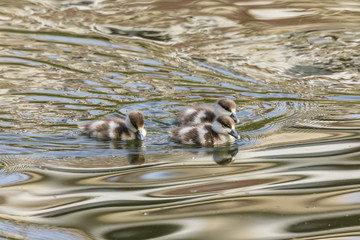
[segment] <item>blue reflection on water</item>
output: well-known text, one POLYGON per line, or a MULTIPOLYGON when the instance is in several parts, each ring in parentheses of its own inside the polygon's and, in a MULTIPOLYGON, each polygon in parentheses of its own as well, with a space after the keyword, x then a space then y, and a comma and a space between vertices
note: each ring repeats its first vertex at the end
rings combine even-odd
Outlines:
POLYGON ((114 44, 109 42, 98 40, 87 38, 66 37, 62 36, 39 35, 38 35, 31 35, 28 37, 35 39, 47 40, 54 41, 62 42, 79 44, 92 45, 106 47, 117 48, 126 49, 130 49, 136 51, 141 51, 141 52, 145 51, 144 49, 132 47, 131 48, 117 44, 114 44))
POLYGON ((5 170, 0 170, 0 186, 9 186, 9 185, 18 183, 23 182, 29 179, 30 179, 30 177, 29 175, 17 172, 11 173, 9 174, 4 171, 5 170))
POLYGON ((0 57, 0 61, 13 62, 19 63, 23 63, 32 65, 36 66, 40 66, 43 64, 38 62, 28 60, 15 58, 7 57, 0 57))
MULTIPOLYGON (((70 232, 66 232, 65 230, 47 228, 41 227, 29 226, 25 226, 17 225, 17 224, 5 221, 0 221, 0 231, 2 235, 6 237, 18 235, 19 236, 26 236, 26 239, 39 239, 56 240, 60 239, 77 240, 81 240, 85 238, 83 238, 70 232)), ((2 238, 5 239, 14 239, 12 238, 2 238)))
POLYGON ((171 171, 155 171, 153 172, 152 172, 142 175, 142 179, 150 180, 165 179, 173 178, 174 176, 179 175, 175 172, 171 171))
POLYGON ((336 100, 351 101, 360 101, 360 96, 352 95, 339 95, 337 96, 327 96, 325 97, 332 100, 336 100))
POLYGON ((222 69, 211 66, 202 62, 200 62, 196 61, 197 64, 203 67, 205 67, 212 70, 219 72, 227 76, 228 76, 245 81, 255 83, 259 85, 265 86, 272 87, 271 85, 258 81, 254 80, 250 78, 234 74, 229 71, 222 69))
POLYGON ((151 65, 164 66, 164 64, 155 60, 149 59, 145 59, 141 60, 137 61, 137 62, 146 64, 151 65))

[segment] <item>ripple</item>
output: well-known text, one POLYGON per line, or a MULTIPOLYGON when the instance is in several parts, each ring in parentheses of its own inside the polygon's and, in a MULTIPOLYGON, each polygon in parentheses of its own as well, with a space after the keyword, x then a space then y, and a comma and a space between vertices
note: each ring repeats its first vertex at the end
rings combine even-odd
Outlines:
POLYGON ((0 185, 3 186, 7 186, 20 183, 28 180, 32 178, 28 175, 15 172, 16 173, 7 174, 6 172, 2 171, 1 170, 0 177, 0 185))
POLYGON ((7 57, 0 57, 0 61, 4 61, 10 63, 8 64, 15 63, 23 63, 35 66, 41 66, 42 64, 43 63, 39 63, 35 61, 25 60, 27 59, 22 59, 7 57))
POLYGON ((144 2, 90 0, 48 1, 3 2, 1 11, 0 48, 0 161, 2 168, 0 174, 1 230, 3 238, 58 239, 224 239, 236 239, 240 236, 245 239, 354 239, 358 236, 359 177, 359 55, 358 2, 313 2, 247 1, 238 3, 219 1, 174 2, 167 4, 161 1, 144 2), (235 100, 240 123, 236 127, 242 138, 233 143, 215 147, 186 146, 169 140, 167 131, 173 127, 176 114, 186 107, 198 105, 212 106, 220 96, 235 100), (107 141, 88 138, 80 133, 77 124, 109 116, 124 118, 130 110, 140 110, 145 114, 146 141, 107 141))
MULTIPOLYGON (((137 226, 143 226, 146 218, 149 225, 169 223, 176 220, 182 227, 169 234, 182 237, 184 227, 193 234, 206 228, 193 229, 187 224, 186 220, 202 219, 209 223, 213 220, 226 219, 234 224, 239 213, 253 223, 259 220, 256 216, 261 212, 266 212, 270 215, 264 218, 264 214, 261 215, 267 230, 273 233, 279 226, 284 230, 277 236, 294 236, 290 234, 309 233, 309 230, 297 230, 296 225, 302 223, 300 219, 308 218, 307 222, 313 221, 314 214, 324 214, 324 209, 342 208, 344 212, 359 205, 352 196, 357 192, 351 189, 357 186, 356 178, 358 169, 353 167, 356 162, 350 160, 346 152, 340 152, 332 158, 320 156, 309 151, 305 154, 296 158, 288 157, 287 148, 276 149, 276 154, 266 151, 240 152, 235 161, 227 167, 219 167, 208 162, 202 162, 146 164, 141 166, 130 166, 94 169, 84 168, 63 168, 61 162, 50 161, 46 167, 46 161, 41 161, 44 168, 32 172, 40 176, 39 180, 30 182, 10 195, 11 185, 6 186, 1 196, 6 196, 8 204, 6 213, 10 215, 20 215, 35 220, 35 216, 40 219, 46 218, 48 224, 71 215, 79 219, 87 219, 87 224, 99 226, 91 229, 82 225, 71 223, 72 227, 76 226, 91 234, 115 235, 124 233, 125 229, 137 229, 137 226), (268 224, 273 220, 270 211, 283 217, 274 225, 268 224), (346 204, 339 203, 338 198, 354 199, 346 204), (112 230, 105 230, 100 222, 110 224, 112 230), (327 164, 331 158, 336 165, 327 164), (284 158, 278 153, 284 151, 284 158), (313 194, 314 188, 318 194, 313 194), (300 212, 302 217, 296 217, 300 212), (314 165, 314 158, 318 159, 314 165), (52 167, 55 163, 59 167, 52 167)), ((314 232, 322 231, 314 225, 314 232)), ((323 215, 325 222, 330 217, 323 215)), ((23 168, 26 174, 30 171, 23 168)), ((222 231, 218 226, 216 231, 222 231)), ((233 229, 230 234, 236 234, 233 229)))
POLYGON ((68 37, 62 36, 46 35, 42 35, 38 34, 36 35, 30 35, 29 37, 34 39, 45 40, 49 41, 50 42, 62 42, 68 44, 73 44, 88 45, 92 45, 104 47, 117 48, 127 48, 116 44, 112 44, 106 41, 102 41, 97 39, 84 38, 68 37))
POLYGON ((143 225, 123 228, 117 229, 112 230, 104 234, 106 239, 134 239, 149 238, 167 237, 172 234, 175 233, 181 229, 182 227, 181 225, 169 224, 151 224, 147 225, 143 225), (156 232, 152 231, 156 228, 156 232))
POLYGON ((94 30, 103 34, 110 35, 138 38, 155 41, 163 42, 167 42, 171 40, 171 36, 166 33, 165 31, 153 29, 129 29, 123 28, 116 26, 102 26, 98 25, 93 28, 94 30))
POLYGON ((253 9, 249 11, 250 14, 254 16, 254 18, 261 20, 267 20, 282 19, 286 19, 293 18, 301 16, 313 15, 315 13, 313 12, 305 11, 305 9, 296 8, 292 8, 280 9, 273 8, 269 9, 253 9))
POLYGON ((87 239, 76 232, 72 232, 69 230, 65 229, 42 227, 35 225, 30 225, 24 226, 19 223, 14 223, 7 221, 2 220, 0 223, 0 230, 3 237, 8 238, 15 238, 25 236, 30 239, 38 239, 45 238, 51 240, 59 239, 80 240, 87 239))

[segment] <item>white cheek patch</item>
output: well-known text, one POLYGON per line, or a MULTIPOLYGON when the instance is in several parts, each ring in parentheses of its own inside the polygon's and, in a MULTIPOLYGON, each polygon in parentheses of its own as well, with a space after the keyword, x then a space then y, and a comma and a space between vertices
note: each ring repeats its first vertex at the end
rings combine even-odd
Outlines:
POLYGON ((223 115, 229 115, 232 113, 228 111, 223 108, 221 108, 221 111, 223 115))
POLYGON ((215 115, 218 116, 225 115, 229 115, 232 113, 226 110, 218 104, 217 103, 214 109, 215 115))
POLYGON ((227 134, 227 130, 224 128, 223 127, 219 122, 215 121, 213 124, 212 129, 216 132, 222 134, 227 134))
POLYGON ((137 130, 133 125, 130 120, 128 116, 125 121, 126 127, 133 132, 137 132, 137 130))

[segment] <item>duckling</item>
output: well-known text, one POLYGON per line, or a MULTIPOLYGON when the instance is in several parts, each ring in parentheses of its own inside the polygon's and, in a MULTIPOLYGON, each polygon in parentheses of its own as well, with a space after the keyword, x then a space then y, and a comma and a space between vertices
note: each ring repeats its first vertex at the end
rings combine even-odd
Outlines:
POLYGON ((212 123, 217 116, 226 115, 231 117, 235 123, 240 122, 236 116, 236 105, 234 101, 230 99, 226 98, 221 98, 217 100, 217 101, 213 109, 206 107, 191 107, 181 111, 178 117, 178 121, 181 126, 193 125, 203 123, 212 123))
POLYGON ((106 118, 98 120, 85 124, 79 126, 80 130, 84 133, 91 137, 99 138, 103 139, 120 140, 130 140, 137 139, 144 140, 146 135, 146 131, 144 128, 144 118, 143 114, 139 111, 131 111, 126 117, 125 121, 121 119, 117 118, 106 118))
POLYGON ((197 144, 206 146, 207 145, 216 145, 225 143, 230 141, 234 141, 234 139, 239 139, 240 137, 235 129, 235 124, 232 118, 226 115, 218 116, 213 123, 205 123, 196 125, 180 127, 174 128, 169 131, 170 136, 176 140, 184 144, 197 144))

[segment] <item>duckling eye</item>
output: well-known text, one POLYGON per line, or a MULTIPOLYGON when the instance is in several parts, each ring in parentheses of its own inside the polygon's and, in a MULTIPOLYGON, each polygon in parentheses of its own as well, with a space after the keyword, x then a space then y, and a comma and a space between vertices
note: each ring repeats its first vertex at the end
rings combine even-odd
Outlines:
POLYGON ((223 125, 227 128, 229 128, 231 127, 227 124, 225 124, 223 125))
POLYGON ((227 112, 231 112, 231 109, 230 108, 226 106, 227 107, 223 106, 224 110, 229 111, 227 112))

